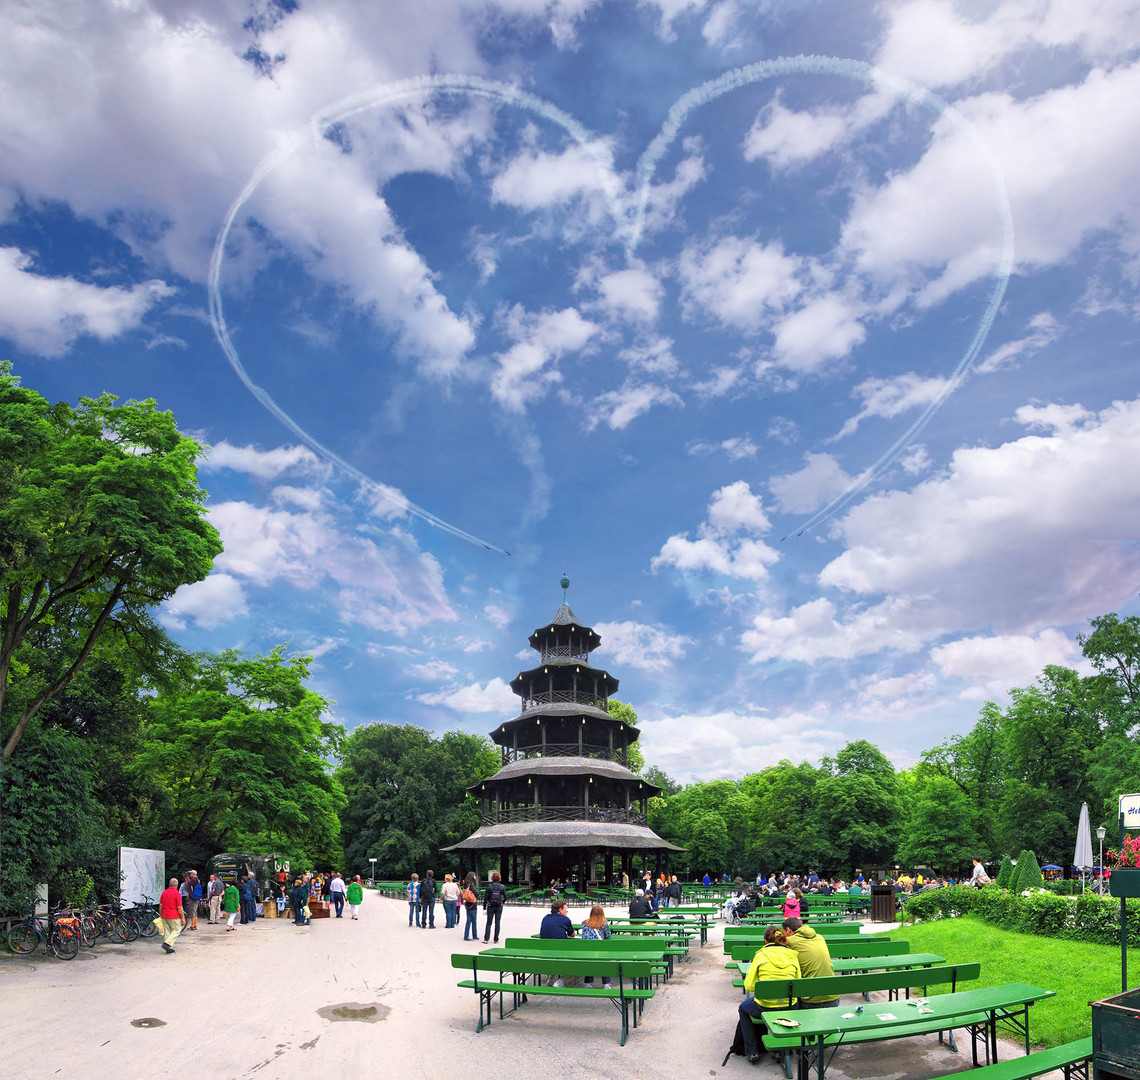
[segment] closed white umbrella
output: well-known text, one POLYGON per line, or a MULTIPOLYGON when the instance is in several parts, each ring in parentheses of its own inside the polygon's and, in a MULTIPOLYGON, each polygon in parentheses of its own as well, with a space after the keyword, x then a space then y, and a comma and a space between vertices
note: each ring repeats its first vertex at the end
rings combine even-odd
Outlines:
POLYGON ((1080 869, 1082 873, 1082 889, 1084 885, 1084 874, 1091 870, 1094 864, 1093 859, 1089 813, 1087 803, 1082 803, 1079 821, 1073 865, 1080 869))

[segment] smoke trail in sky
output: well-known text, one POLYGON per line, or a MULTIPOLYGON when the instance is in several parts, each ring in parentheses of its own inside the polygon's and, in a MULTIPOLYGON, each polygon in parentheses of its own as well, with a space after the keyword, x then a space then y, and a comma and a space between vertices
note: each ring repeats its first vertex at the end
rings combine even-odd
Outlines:
POLYGON ((472 75, 427 75, 378 86, 344 98, 313 115, 304 131, 292 133, 260 163, 230 207, 214 245, 208 278, 209 312, 214 332, 233 370, 256 399, 302 441, 385 502, 457 538, 508 555, 504 550, 447 522, 361 471, 310 434, 249 376, 230 337, 223 313, 221 279, 226 243, 236 217, 266 177, 301 148, 317 144, 331 125, 378 106, 425 94, 458 93, 486 98, 529 111, 560 127, 595 159, 600 185, 629 256, 633 254, 644 232, 650 185, 657 167, 692 112, 729 92, 779 76, 826 75, 845 77, 908 99, 944 117, 969 136, 992 170, 1001 234, 1001 248, 990 297, 971 342, 955 368, 942 394, 928 405, 904 433, 843 492, 797 528, 792 535, 799 536, 823 522, 872 482, 902 453, 969 372, 995 319, 1011 271, 1013 256, 1013 226, 1005 184, 998 162, 971 124, 945 100, 919 86, 859 61, 817 56, 795 56, 764 61, 734 69, 684 94, 670 109, 664 125, 638 161, 631 201, 617 178, 609 146, 559 107, 517 87, 472 75))
POLYGON ((315 114, 303 132, 294 132, 262 160, 230 207, 213 248, 208 277, 209 315, 216 337, 234 372, 255 398, 305 444, 354 479, 378 499, 460 539, 503 554, 510 553, 447 522, 411 501, 389 486, 378 482, 314 437, 285 411, 265 389, 252 380, 230 336, 224 315, 221 292, 221 277, 226 244, 236 217, 266 177, 302 147, 316 145, 324 136, 329 126, 376 106, 427 93, 456 92, 489 98, 533 112, 562 128, 595 158, 604 192, 616 220, 622 216, 622 201, 608 148, 571 116, 550 103, 510 85, 469 75, 435 75, 418 77, 372 88, 345 98, 315 114))
POLYGON ((903 433, 842 492, 789 534, 797 537, 823 523, 884 472, 913 441, 966 376, 978 357, 999 308, 1012 270, 1014 247, 1013 221, 1003 173, 998 160, 971 122, 941 97, 898 76, 859 61, 830 57, 806 55, 778 58, 736 68, 687 92, 671 106, 666 121, 639 161, 629 243, 636 247, 645 224, 649 185, 659 163, 693 111, 730 92, 774 77, 804 75, 828 75, 844 77, 894 94, 944 117, 970 138, 991 172, 1000 232, 1000 249, 987 304, 977 325, 974 336, 952 372, 942 393, 930 403, 903 433))

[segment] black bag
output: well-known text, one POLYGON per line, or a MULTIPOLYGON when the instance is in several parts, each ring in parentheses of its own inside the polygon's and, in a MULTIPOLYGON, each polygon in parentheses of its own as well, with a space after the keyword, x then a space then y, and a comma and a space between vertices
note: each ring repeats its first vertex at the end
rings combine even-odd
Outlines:
POLYGON ((739 1018, 736 1027, 733 1041, 722 1063, 722 1068, 725 1067, 730 1057, 734 1055, 740 1056, 744 1056, 746 1052, 741 1026, 741 1021, 739 1018))

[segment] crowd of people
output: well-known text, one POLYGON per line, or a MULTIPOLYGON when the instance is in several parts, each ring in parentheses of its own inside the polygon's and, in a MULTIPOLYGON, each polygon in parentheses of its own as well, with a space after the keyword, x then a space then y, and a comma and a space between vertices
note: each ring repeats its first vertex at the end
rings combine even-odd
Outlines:
MULTIPOLYGON (((458 928, 460 907, 465 915, 464 941, 478 941, 478 913, 480 902, 478 877, 470 871, 460 886, 457 875, 445 874, 443 886, 438 886, 433 870, 427 870, 423 880, 414 872, 407 888, 407 897, 409 906, 408 927, 435 929, 435 903, 438 894, 444 911, 446 929, 458 928)), ((493 931, 495 944, 499 941, 502 912, 506 902, 507 891, 501 880, 501 875, 495 871, 483 892, 484 930, 483 943, 487 943, 493 931)))

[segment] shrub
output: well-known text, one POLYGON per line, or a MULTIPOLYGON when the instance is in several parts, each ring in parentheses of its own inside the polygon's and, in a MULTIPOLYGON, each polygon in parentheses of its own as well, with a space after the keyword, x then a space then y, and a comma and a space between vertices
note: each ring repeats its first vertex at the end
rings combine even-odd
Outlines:
POLYGON ((1030 850, 1022 853, 1018 861, 1017 892, 1022 893, 1028 890, 1041 890, 1044 886, 1044 880, 1043 875, 1034 852, 1030 850))
POLYGON ((1018 886, 1019 872, 1027 853, 1024 849, 1019 855, 1017 861, 1013 866, 1006 884, 1005 888, 1013 893, 1019 892, 1018 886))
MULTIPOLYGON (((1033 891, 1027 896, 995 888, 974 889, 964 884, 929 891, 912 897, 907 903, 904 914, 906 921, 929 921, 972 914, 1006 929, 1061 939, 1115 944, 1119 943, 1120 921, 1119 900, 1091 893, 1070 897, 1043 890, 1033 891)), ((1128 937, 1130 947, 1140 946, 1140 901, 1128 900, 1128 937)))
POLYGON ((1008 888, 1010 880, 1014 870, 1013 862, 1007 853, 1002 859, 999 871, 996 877, 996 884, 1002 888, 1008 888))

